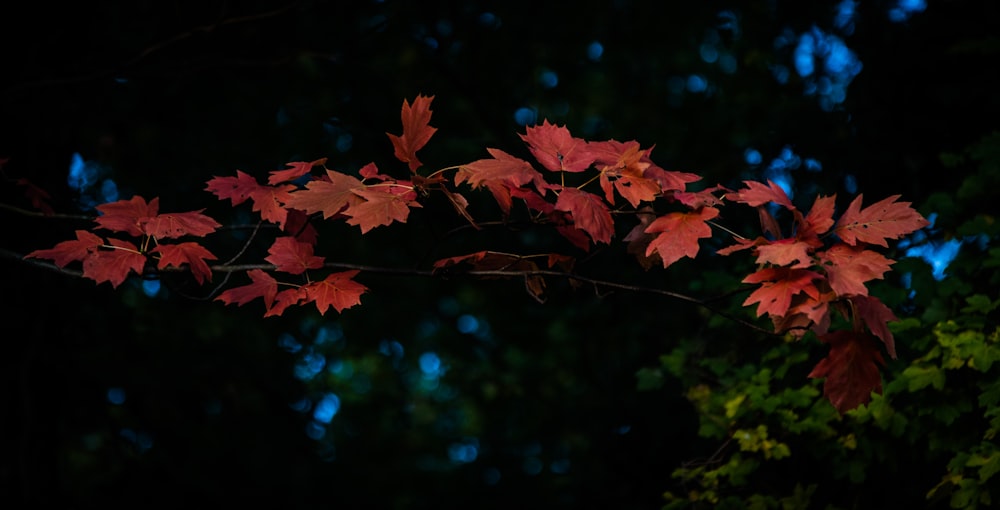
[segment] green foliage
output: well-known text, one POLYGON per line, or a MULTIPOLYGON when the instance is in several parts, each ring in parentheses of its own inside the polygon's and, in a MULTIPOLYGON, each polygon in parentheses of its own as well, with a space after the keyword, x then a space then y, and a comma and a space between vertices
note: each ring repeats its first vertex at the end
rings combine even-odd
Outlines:
POLYGON ((974 508, 990 505, 1000 494, 1000 299, 997 291, 1000 250, 995 245, 1000 235, 995 219, 983 205, 996 188, 983 187, 997 179, 1000 138, 991 134, 962 156, 945 156, 952 165, 975 165, 957 193, 965 200, 943 193, 932 196, 921 210, 926 214, 943 211, 923 242, 952 238, 965 241, 943 280, 935 280, 926 261, 906 257, 893 269, 904 278, 881 282, 876 291, 898 313, 900 321, 889 324, 899 344, 900 358, 888 361, 884 376, 884 393, 873 395, 871 402, 840 417, 821 400, 817 383, 801 384, 800 374, 822 353, 812 335, 798 341, 807 345, 792 345, 793 340, 760 342, 737 336, 731 349, 708 350, 700 340, 687 339, 661 357, 659 366, 639 371, 640 390, 663 386, 676 379, 699 418, 699 433, 708 455, 685 462, 673 472, 664 508, 812 508, 820 502, 830 508, 912 507, 931 508, 974 508), (747 342, 763 354, 752 358, 737 355, 747 342))

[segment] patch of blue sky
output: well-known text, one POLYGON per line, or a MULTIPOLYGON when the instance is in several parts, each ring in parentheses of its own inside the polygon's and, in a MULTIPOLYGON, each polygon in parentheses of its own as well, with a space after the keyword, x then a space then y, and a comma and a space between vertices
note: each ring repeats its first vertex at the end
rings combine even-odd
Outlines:
POLYGON ((960 239, 950 239, 949 240, 931 241, 908 248, 905 252, 905 256, 920 258, 930 265, 932 269, 932 276, 938 281, 942 280, 947 276, 946 269, 957 256, 963 243, 960 239))

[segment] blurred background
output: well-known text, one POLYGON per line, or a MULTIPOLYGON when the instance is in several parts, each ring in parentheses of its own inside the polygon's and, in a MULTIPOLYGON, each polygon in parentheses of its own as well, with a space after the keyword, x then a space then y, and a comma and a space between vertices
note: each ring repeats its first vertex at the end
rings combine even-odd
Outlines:
MULTIPOLYGON (((5 507, 158 507, 191 502, 240 505, 276 501, 286 508, 643 508, 716 506, 771 508, 876 507, 887 501, 910 507, 950 506, 977 479, 971 505, 995 488, 1000 453, 991 448, 998 371, 982 361, 994 356, 996 227, 1000 5, 990 0, 655 2, 629 1, 530 2, 256 1, 19 3, 0 6, 0 155, 3 165, 2 214, 0 281, 4 282, 0 478, 5 507), (370 288, 360 307, 321 316, 311 307, 264 319, 260 300, 238 308, 205 299, 211 289, 132 279, 117 289, 19 261, 22 255, 72 237, 101 203, 133 197, 160 198, 161 213, 201 209, 228 226, 254 223, 250 208, 232 208, 204 190, 206 180, 241 170, 260 180, 289 162, 328 158, 328 167, 349 173, 372 161, 385 173, 405 179, 408 169, 394 159, 386 132, 400 134, 400 105, 420 94, 434 95, 432 124, 439 130, 419 155, 430 170, 486 158, 488 146, 527 158, 519 132, 546 119, 588 140, 637 140, 664 169, 698 173, 706 186, 772 178, 804 209, 817 194, 837 195, 840 208, 863 192, 866 204, 898 193, 935 224, 890 249, 901 261, 879 290, 913 334, 896 333, 901 357, 886 369, 906 382, 890 413, 835 417, 807 373, 826 351, 814 338, 793 346, 662 295, 618 291, 600 295, 553 280, 541 305, 517 281, 477 281, 363 273, 356 278, 370 288), (938 325, 961 314, 983 317, 956 325, 982 332, 971 373, 915 383, 914 360, 931 361, 938 325), (53 209, 75 217, 30 216, 19 177, 48 191, 53 209), (738 443, 737 431, 755 431, 757 440, 738 443)), ((545 231, 459 230, 463 223, 446 204, 430 203, 398 228, 381 228, 363 237, 343 224, 322 227, 322 253, 329 261, 425 270, 433 260, 479 250, 573 250, 545 231)), ((750 260, 713 257, 646 271, 621 250, 608 249, 578 267, 590 276, 709 298, 734 291, 750 260)), ((474 195, 477 218, 500 219, 487 194, 474 195)), ((739 294, 719 305, 750 321, 739 294)), ((242 238, 236 228, 220 260, 236 254, 242 238)), ((752 233, 753 223, 733 216, 733 227, 752 233)))

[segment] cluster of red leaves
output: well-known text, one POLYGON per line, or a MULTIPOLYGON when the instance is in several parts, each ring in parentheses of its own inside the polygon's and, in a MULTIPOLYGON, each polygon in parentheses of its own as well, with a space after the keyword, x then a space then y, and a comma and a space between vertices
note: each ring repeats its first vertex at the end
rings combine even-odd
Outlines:
MULTIPOLYGON (((401 105, 402 135, 388 134, 396 158, 410 169, 407 180, 385 175, 371 162, 354 175, 326 168, 326 160, 289 163, 286 169, 271 172, 266 184, 237 169, 235 176, 217 176, 208 181, 206 190, 236 206, 249 201, 262 220, 276 224, 282 233, 272 242, 265 260, 273 266, 248 270, 249 284, 225 290, 216 299, 239 306, 261 297, 268 316, 279 316, 290 306, 314 303, 321 314, 332 308, 339 312, 356 305, 367 288, 354 280, 358 270, 334 272, 314 281, 310 274, 326 267, 325 258, 314 253, 318 235, 310 219, 342 220, 366 233, 375 228, 405 222, 422 197, 437 192, 445 195, 458 213, 476 225, 466 209, 469 202, 460 190, 464 187, 489 191, 505 217, 511 215, 516 205, 525 208, 534 222, 548 224, 584 253, 597 244, 610 244, 616 235, 615 211, 632 212, 618 217, 638 219, 622 239, 645 269, 698 256, 701 240, 712 237, 712 225, 727 201, 757 208, 764 235, 753 239, 738 238, 719 254, 751 250, 759 268, 742 281, 756 286, 743 305, 755 305, 758 318, 767 315, 776 330, 800 337, 811 329, 831 350, 809 375, 825 379, 825 395, 842 412, 869 401, 871 391, 881 391, 879 340, 890 356, 895 357, 894 340, 886 324, 897 319, 889 308, 868 293, 866 282, 882 278, 894 262, 873 250, 927 225, 927 221, 896 195, 863 208, 861 195, 835 220, 835 197, 818 197, 806 215, 799 211, 776 184, 745 181, 745 188, 735 191, 718 186, 693 191, 687 186, 701 179, 697 174, 665 170, 651 161, 652 148, 643 149, 637 141, 589 141, 573 136, 567 128, 544 121, 520 135, 535 163, 495 148, 486 148, 490 157, 424 175, 417 153, 437 130, 430 125, 432 96, 420 96, 401 105), (773 204, 789 211, 795 222, 787 236, 768 209, 773 204), (840 313, 855 325, 851 331, 830 331, 834 311, 840 313), (285 273, 306 279, 303 283, 280 282, 274 273, 285 273), (455 168, 451 181, 444 173, 455 168)), ((141 238, 139 245, 116 238, 103 239, 89 231, 77 231, 77 239, 27 256, 53 259, 59 267, 81 260, 85 277, 118 285, 132 272, 141 273, 147 261, 154 260, 159 268, 187 265, 199 283, 212 279, 206 261, 216 258, 198 243, 163 243, 184 235, 205 236, 220 225, 199 212, 158 215, 155 199, 148 205, 140 197, 101 206, 97 227, 141 238)), ((536 258, 481 250, 436 261, 434 271, 468 270, 485 277, 523 277, 528 292, 540 301, 546 285, 536 258)), ((563 254, 545 254, 547 268, 571 272, 574 258, 563 254)))
POLYGON ((76 230, 76 239, 61 242, 51 249, 35 250, 25 256, 52 260, 61 268, 73 262, 82 262, 83 276, 98 282, 108 282, 116 288, 132 273, 141 275, 149 261, 159 269, 188 267, 198 284, 212 279, 212 272, 206 261, 217 259, 210 251, 195 241, 169 242, 186 236, 201 237, 213 232, 222 225, 199 211, 159 214, 159 198, 153 198, 149 203, 137 196, 130 199, 101 205, 96 208, 102 214, 96 218, 94 230, 105 230, 126 235, 129 239, 114 237, 104 238, 88 230, 76 230))
POLYGON ((752 250, 759 268, 742 282, 759 285, 742 304, 746 306, 757 304, 757 316, 768 315, 777 331, 788 331, 800 337, 809 329, 815 332, 821 341, 830 345, 829 355, 815 367, 810 376, 824 379, 824 393, 841 412, 869 401, 871 391, 882 392, 878 366, 884 362, 877 343, 881 341, 887 353, 895 359, 896 354, 893 336, 886 323, 898 320, 893 312, 877 298, 869 295, 866 283, 883 277, 894 262, 869 247, 874 246, 888 247, 887 240, 897 239, 928 225, 928 221, 913 209, 908 202, 897 202, 899 196, 892 196, 862 209, 862 195, 857 196, 839 218, 834 220, 835 196, 818 196, 807 214, 803 215, 792 203, 782 188, 770 181, 766 184, 747 181, 745 189, 725 195, 727 199, 758 208, 764 235, 753 239, 736 239, 736 244, 718 251, 724 255, 746 249, 752 250), (767 206, 772 203, 791 212, 794 219, 792 235, 784 236, 767 206), (834 310, 853 322, 851 331, 829 331, 834 310))

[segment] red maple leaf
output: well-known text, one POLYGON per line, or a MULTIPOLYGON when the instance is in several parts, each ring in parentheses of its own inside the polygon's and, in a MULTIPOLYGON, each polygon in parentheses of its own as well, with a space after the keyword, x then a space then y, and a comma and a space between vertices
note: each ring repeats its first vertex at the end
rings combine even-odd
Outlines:
POLYGON ((805 269, 796 269, 784 267, 770 267, 759 270, 743 279, 743 283, 762 284, 759 288, 752 292, 744 302, 742 306, 748 306, 758 302, 757 317, 767 314, 773 317, 786 315, 792 303, 793 297, 802 292, 814 299, 819 299, 821 293, 812 281, 824 278, 821 274, 805 269))
POLYGON ((608 209, 599 196, 572 187, 562 189, 555 204, 555 210, 568 212, 572 217, 573 226, 587 233, 594 242, 609 243, 614 231, 614 222, 608 209))
POLYGON ((275 171, 270 172, 270 176, 267 183, 271 185, 276 185, 280 183, 293 181, 306 174, 310 173, 313 167, 326 164, 327 158, 322 158, 311 162, 295 162, 285 163, 289 168, 285 170, 275 171))
POLYGON ((260 269, 251 269, 247 273, 253 283, 246 285, 225 290, 214 300, 221 301, 227 305, 234 304, 241 306, 254 299, 258 298, 262 298, 267 309, 271 308, 277 294, 277 282, 271 275, 260 269))
POLYGON ((472 188, 478 188, 484 186, 491 192, 505 214, 509 214, 512 203, 510 189, 525 186, 533 182, 540 193, 544 193, 548 186, 541 173, 534 169, 530 163, 498 149, 487 148, 493 159, 481 159, 461 166, 455 175, 455 184, 459 185, 466 181, 472 188))
POLYGON ((762 183, 754 181, 744 181, 746 188, 726 195, 727 199, 756 207, 773 202, 793 211, 796 209, 783 189, 772 181, 768 180, 766 185, 762 183))
POLYGON ((223 177, 215 176, 207 182, 206 191, 212 192, 221 200, 229 199, 234 206, 242 203, 253 196, 253 195, 261 186, 254 177, 239 170, 238 169, 236 177, 228 176, 223 177))
POLYGON ((865 282, 875 279, 882 279, 885 272, 890 271, 893 261, 873 251, 859 247, 855 247, 842 243, 838 243, 824 252, 820 252, 818 256, 825 271, 831 287, 839 295, 869 295, 865 282))
POLYGON ((213 219, 201 213, 201 210, 178 213, 165 213, 146 218, 139 218, 137 222, 140 228, 145 234, 157 239, 170 239, 190 235, 201 237, 213 232, 222 225, 213 219))
POLYGON ((304 211, 296 209, 288 209, 288 213, 285 224, 282 230, 287 233, 294 235, 297 240, 315 245, 318 239, 318 233, 315 227, 309 221, 308 215, 304 211))
POLYGON ((83 261, 87 256, 96 251, 100 246, 104 245, 104 239, 88 231, 82 230, 76 230, 75 232, 77 239, 64 241, 60 242, 50 249, 35 250, 25 255, 25 258, 41 258, 53 260, 57 266, 64 267, 71 262, 76 261, 83 261))
POLYGON ((135 245, 127 241, 112 238, 108 240, 113 249, 101 249, 91 252, 83 261, 83 276, 94 280, 98 284, 107 281, 115 288, 121 284, 132 271, 141 275, 146 261, 146 256, 141 253, 135 245))
POLYGON ((799 226, 795 236, 815 247, 823 246, 819 237, 828 232, 834 223, 833 216, 835 208, 836 195, 827 197, 817 196, 807 215, 799 222, 799 226))
POLYGON ((305 288, 301 287, 295 287, 280 291, 276 295, 273 304, 265 312, 264 317, 281 316, 288 307, 297 305, 307 300, 307 296, 305 288))
POLYGON ((191 241, 177 244, 161 244, 149 252, 161 254, 157 266, 160 270, 171 266, 180 267, 187 263, 196 281, 200 284, 211 280, 213 274, 205 260, 218 260, 211 252, 199 244, 191 241))
POLYGON ((769 241, 765 240, 758 245, 755 249, 757 254, 757 263, 762 265, 769 264, 799 268, 805 268, 809 267, 813 264, 812 257, 810 253, 812 248, 808 243, 800 241, 794 238, 788 238, 775 241, 769 241))
POLYGON ((253 203, 252 210, 260 213, 263 220, 277 224, 283 229, 287 220, 288 211, 284 204, 289 200, 292 190, 297 188, 291 184, 285 184, 278 186, 262 186, 253 192, 251 196, 253 203))
POLYGON ((896 359, 896 353, 893 334, 886 323, 899 321, 892 310, 878 299, 873 297, 856 295, 849 298, 853 305, 853 309, 856 315, 871 333, 882 340, 890 357, 896 359))
POLYGON ((588 148, 587 142, 581 138, 573 137, 567 127, 550 124, 546 118, 541 126, 526 127, 526 134, 520 135, 521 139, 527 143, 530 151, 543 167, 551 171, 583 172, 595 161, 595 156, 588 148))
POLYGON ((148 203, 140 196, 135 196, 130 199, 102 204, 96 207, 101 214, 95 220, 100 227, 112 231, 124 232, 137 237, 144 234, 141 222, 158 215, 158 197, 153 199, 148 203))
POLYGON ((881 394, 882 386, 879 365, 884 365, 884 361, 879 351, 874 337, 870 334, 851 331, 835 331, 819 337, 821 341, 830 345, 830 350, 827 356, 816 365, 808 376, 812 378, 825 378, 823 389, 826 397, 841 414, 870 402, 872 392, 881 394))
POLYGON ((403 126, 403 133, 399 136, 386 133, 393 145, 395 155, 401 162, 408 163, 411 173, 422 165, 415 153, 428 142, 437 129, 429 125, 431 114, 430 105, 435 96, 428 96, 418 95, 414 100, 412 106, 404 99, 401 112, 401 118, 403 126))
POLYGON ((683 257, 695 258, 699 250, 699 239, 712 237, 712 229, 706 222, 719 215, 719 209, 708 207, 696 211, 684 213, 680 212, 672 212, 658 218, 645 228, 644 233, 659 233, 648 245, 645 255, 649 258, 654 252, 660 256, 664 269, 683 257))
POLYGON ((879 245, 887 248, 887 239, 898 239, 928 225, 928 221, 915 210, 910 207, 910 202, 895 202, 901 195, 894 195, 861 209, 863 195, 858 195, 850 204, 847 209, 837 222, 834 231, 844 242, 853 246, 860 242, 879 245))
POLYGON ((310 213, 321 212, 325 220, 341 212, 348 207, 361 203, 365 200, 354 193, 354 190, 362 189, 366 186, 362 181, 352 176, 327 169, 326 179, 317 179, 306 184, 305 189, 290 193, 284 202, 285 207, 297 209, 310 213))
POLYGON ((714 207, 723 205, 723 201, 716 197, 713 193, 720 191, 730 191, 720 186, 714 186, 703 190, 687 192, 688 191, 673 191, 671 195, 674 199, 693 210, 703 207, 714 207))
POLYGON ((352 205, 343 212, 348 217, 347 224, 359 226, 363 234, 376 227, 390 224, 394 221, 406 223, 411 207, 422 207, 419 203, 398 192, 402 187, 398 186, 385 188, 384 187, 371 187, 351 190, 356 195, 364 199, 362 202, 352 205))
MULTIPOLYGON (((251 176, 237 170, 237 177, 215 177, 208 182, 207 190, 212 192, 221 199, 230 199, 233 205, 238 205, 251 198, 253 204, 252 210, 261 213, 262 219, 277 224, 283 228, 289 212, 283 206, 284 202, 288 200, 290 191, 296 189, 294 185, 271 186, 261 185, 251 176)), ((296 177, 303 175, 303 169, 312 163, 288 163, 296 167, 291 170, 272 172, 272 185, 282 182, 276 179, 296 177)), ((322 164, 325 159, 313 163, 322 164)), ((308 172, 310 166, 304 170, 308 172)))
POLYGON ((351 270, 331 274, 321 281, 313 282, 303 286, 306 296, 305 300, 315 302, 320 314, 324 314, 328 308, 332 307, 339 313, 345 309, 360 304, 360 296, 369 289, 363 285, 351 279, 360 272, 356 270, 351 270))
POLYGON ((325 258, 314 255, 313 247, 310 243, 301 242, 290 236, 277 237, 268 251, 269 255, 264 259, 275 265, 276 270, 293 274, 301 274, 310 269, 317 269, 323 266, 325 258))

